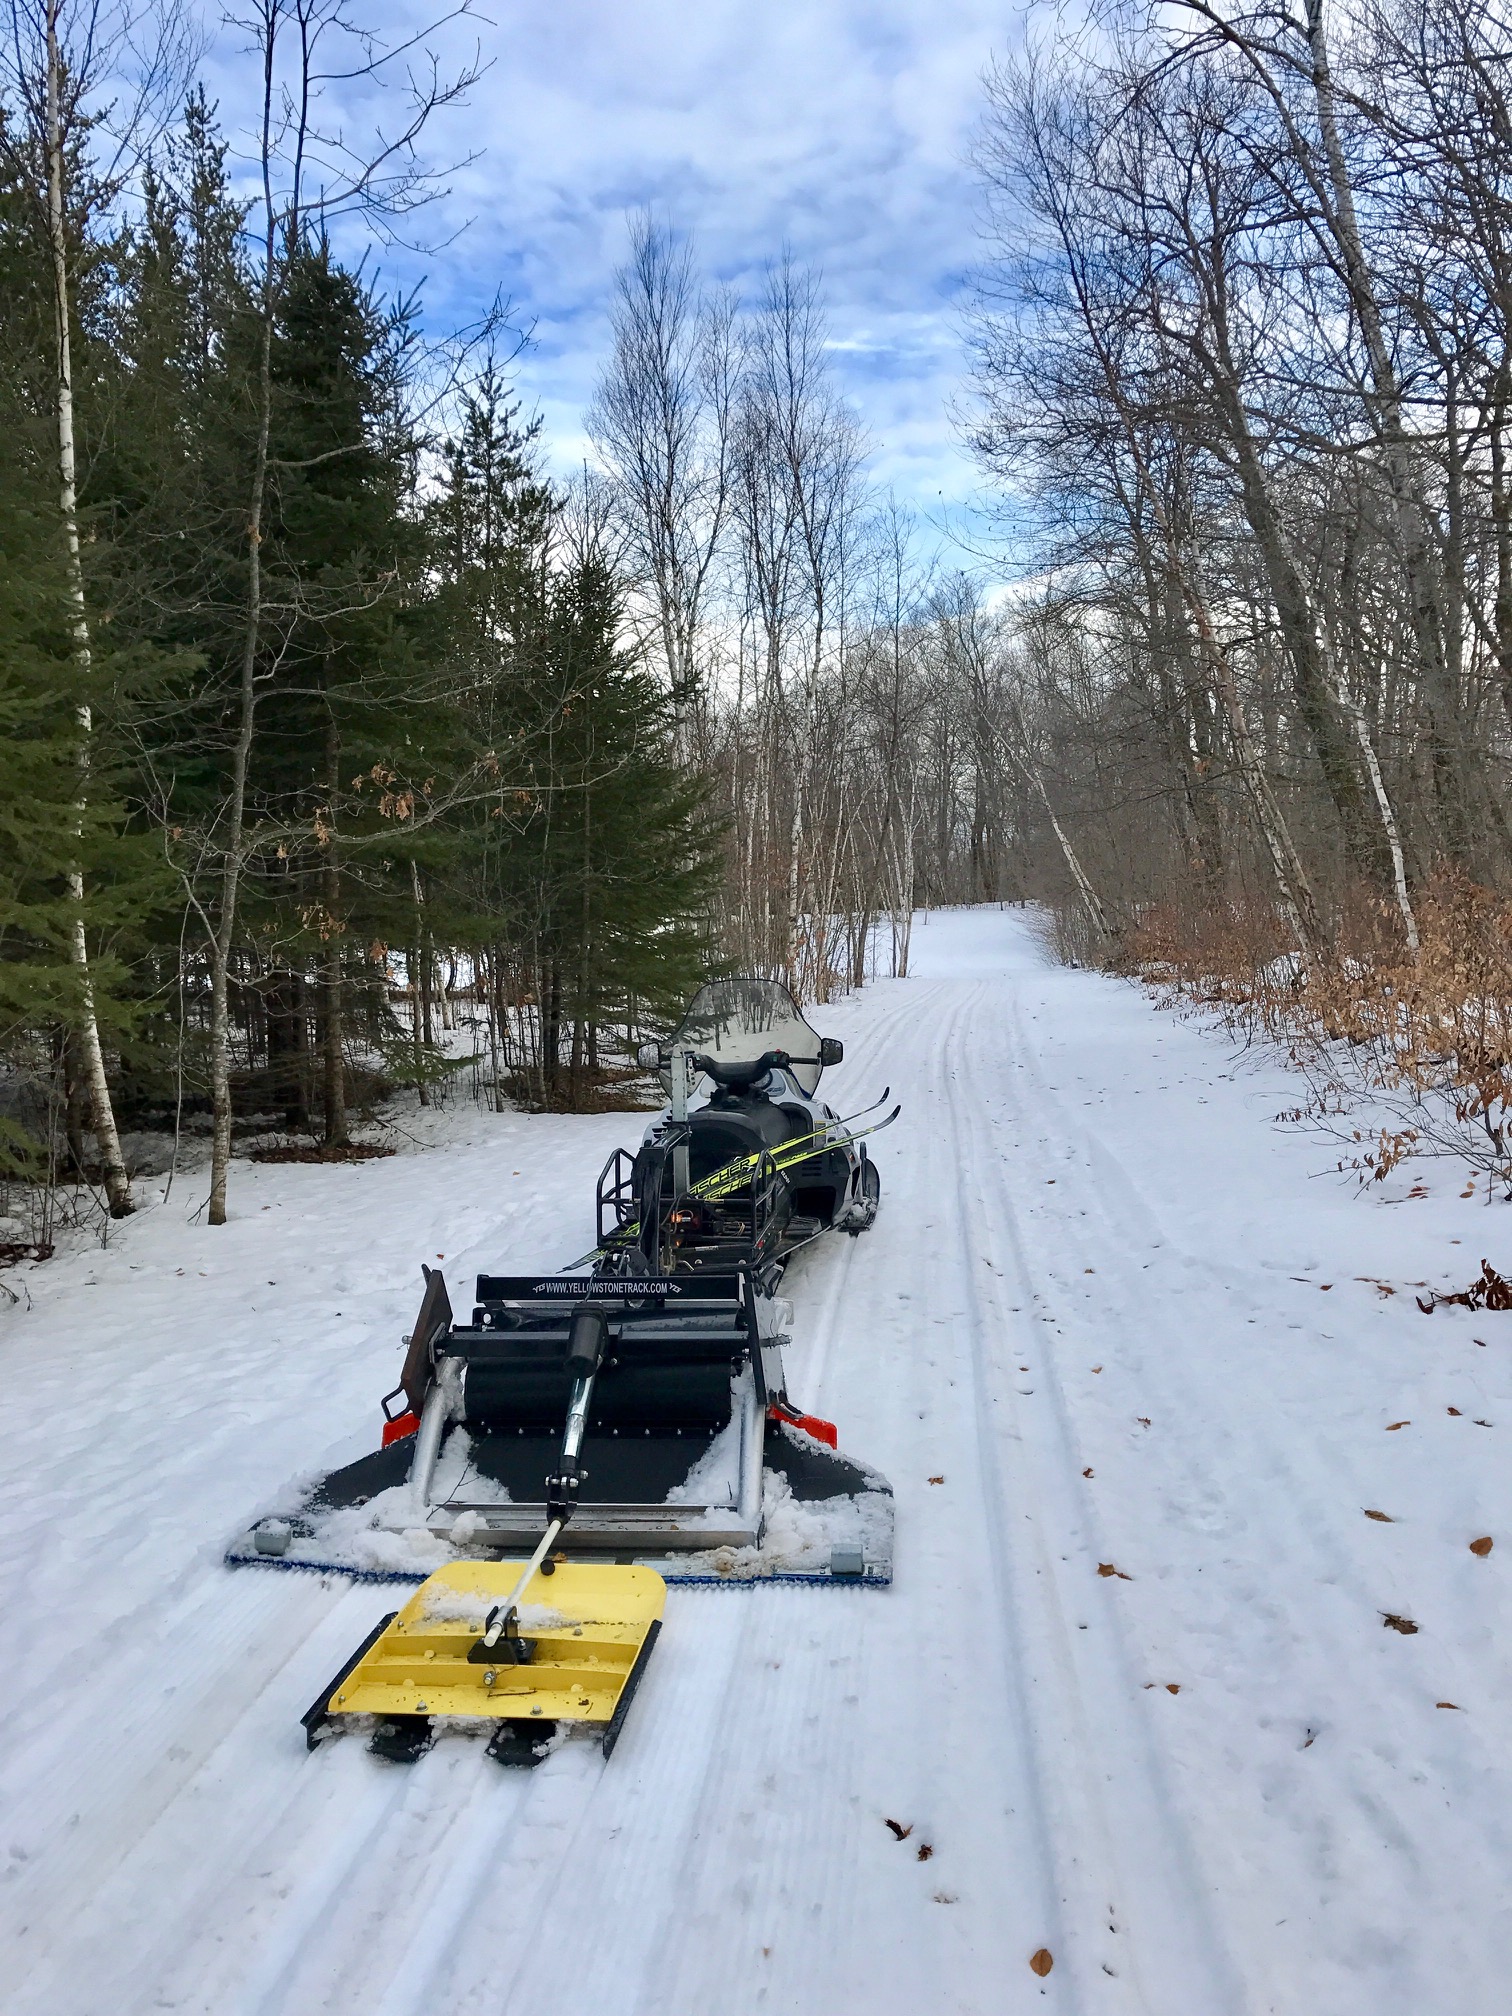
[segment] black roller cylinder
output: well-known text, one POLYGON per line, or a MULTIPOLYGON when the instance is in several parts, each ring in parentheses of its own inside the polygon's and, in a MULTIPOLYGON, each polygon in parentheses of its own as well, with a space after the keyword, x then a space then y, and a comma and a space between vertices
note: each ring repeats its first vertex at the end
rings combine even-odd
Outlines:
POLYGON ((586 1307, 578 1310, 572 1318, 566 1357, 566 1371, 573 1378, 596 1374, 602 1363, 608 1339, 608 1329, 604 1312, 586 1307))
POLYGON ((580 1458, 587 1429, 595 1379, 604 1356, 608 1332, 603 1312, 585 1307, 574 1314, 569 1333, 566 1368, 573 1381, 558 1464, 545 1480, 548 1518, 564 1526, 575 1510, 584 1474, 580 1458))

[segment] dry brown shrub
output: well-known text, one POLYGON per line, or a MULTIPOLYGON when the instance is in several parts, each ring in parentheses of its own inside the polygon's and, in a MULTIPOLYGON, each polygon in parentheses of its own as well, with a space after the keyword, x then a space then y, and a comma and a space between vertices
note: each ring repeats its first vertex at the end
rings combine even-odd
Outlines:
POLYGON ((1199 910, 1176 904, 1149 905, 1121 936, 1117 963, 1121 969, 1140 973, 1146 979, 1175 986, 1192 999, 1230 1007, 1242 1007, 1254 999, 1257 976, 1283 956, 1290 941, 1270 907, 1239 901, 1199 910))
POLYGON ((1271 913, 1235 908, 1204 920, 1173 910, 1151 910, 1124 938, 1122 965, 1193 1000, 1218 1006, 1234 1030, 1281 1044, 1308 1079, 1311 1097, 1305 1113, 1347 1146, 1341 1164, 1365 1181, 1380 1180, 1409 1155, 1449 1155, 1494 1178, 1512 1198, 1512 900, 1447 870, 1425 885, 1415 900, 1421 950, 1411 953, 1393 907, 1359 897, 1340 909, 1326 956, 1304 966, 1271 913), (1372 1132, 1343 1123, 1344 1110, 1366 1094, 1378 1124, 1372 1132))

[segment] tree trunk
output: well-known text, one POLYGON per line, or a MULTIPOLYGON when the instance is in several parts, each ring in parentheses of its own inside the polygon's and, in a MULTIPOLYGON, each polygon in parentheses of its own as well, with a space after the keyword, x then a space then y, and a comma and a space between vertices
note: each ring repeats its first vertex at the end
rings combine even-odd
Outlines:
POLYGON ((418 943, 411 948, 409 955, 411 1026, 411 1034, 414 1080, 419 1102, 422 1107, 430 1105, 425 1073, 424 1045, 418 976, 421 954, 418 943))
MULTIPOLYGON (((75 660, 86 697, 92 660, 77 516, 76 462, 71 363, 71 320, 61 100, 62 64, 57 31, 60 0, 46 0, 46 130, 47 218, 53 280, 56 335, 56 388, 60 505, 64 529, 75 660)), ((75 863, 67 877, 74 912, 69 933, 69 956, 78 974, 79 994, 77 1037, 81 1073, 86 1088, 110 1214, 115 1219, 129 1215, 133 1207, 101 1045, 85 923, 83 869, 75 863)), ((75 831, 81 844, 86 815, 93 713, 85 696, 74 709, 80 733, 75 831)))
POLYGON ((271 430, 271 369, 275 280, 276 218, 271 189, 271 156, 274 92, 274 39, 270 28, 263 45, 262 165, 264 214, 263 276, 254 469, 247 525, 248 591, 237 700, 237 731, 232 753, 218 918, 208 940, 211 969, 210 1063, 213 1123, 208 1222, 214 1226, 226 1223, 226 1192, 232 1128, 230 1068, 229 974, 244 853, 245 804, 255 726, 256 676, 262 617, 261 533, 271 430))
POLYGON ((61 1047, 61 1063, 64 1081, 65 1137, 70 1163, 77 1177, 84 1177, 86 1157, 84 1134, 87 1109, 86 1091, 78 1069, 76 1032, 64 1031, 61 1047))
POLYGON ((1423 701, 1429 732, 1430 758, 1448 852, 1455 861, 1465 861, 1470 849, 1463 782, 1471 759, 1461 731, 1459 696, 1451 680, 1445 647, 1443 613, 1432 557, 1428 510, 1412 467, 1413 451, 1404 418, 1402 393, 1359 229, 1350 170, 1340 135, 1322 0, 1305 0, 1307 40, 1312 61, 1312 84, 1334 203, 1326 208, 1328 225, 1337 247, 1366 350, 1403 555, 1423 701))
MULTIPOLYGON (((503 1012, 502 993, 501 962, 496 951, 486 956, 485 972, 491 1079, 494 1112, 503 1112, 504 1100, 500 1079, 499 1033, 503 1012)), ((478 958, 483 959, 486 955, 478 954, 478 958)))
POLYGON ((1512 726, 1512 485, 1507 468, 1506 435, 1508 404, 1512 397, 1512 374, 1505 359, 1496 379, 1496 402, 1488 431, 1491 455, 1491 515, 1495 549, 1496 582, 1494 608, 1497 671, 1504 712, 1512 726))
POLYGON ((1200 636, 1211 667, 1214 684, 1225 711, 1234 748, 1272 864, 1282 908, 1301 952, 1309 959, 1316 958, 1322 947, 1323 935, 1313 892, 1292 835, 1273 791, 1262 754, 1255 745, 1232 669, 1212 627, 1203 604, 1194 597, 1200 636))
POLYGON ((269 1075, 272 1098, 283 1110, 285 1126, 292 1131, 308 1127, 308 1090, 306 1080, 308 1049, 303 977, 287 969, 274 974, 263 998, 268 1036, 269 1075))
POLYGON ((558 962, 553 956, 547 973, 541 1012, 541 1078, 544 1100, 555 1095, 559 1087, 560 1067, 561 1000, 560 970, 558 962))
POLYGON ((340 919, 341 889, 336 804, 339 781, 340 741, 333 719, 327 727, 327 760, 331 800, 327 815, 328 829, 322 873, 322 906, 327 947, 324 972, 323 1106, 326 1150, 338 1151, 346 1147, 349 1139, 344 1056, 344 991, 343 930, 340 919))
POLYGON ((1339 702, 1352 719, 1376 802, 1392 865, 1392 885, 1409 950, 1416 956, 1420 949, 1419 932, 1410 895, 1399 828, 1385 783, 1374 741, 1363 709, 1348 693, 1341 679, 1338 688, 1339 702))
POLYGON ((569 1057, 569 1075, 568 1082, 569 1102, 574 1111, 579 1109, 582 1097, 582 1078, 585 1050, 585 1026, 580 1016, 574 1015, 572 1022, 572 1032, 569 1057))
POLYGON ((1237 461, 1246 516, 1262 560, 1291 662, 1298 712, 1308 732, 1352 863, 1379 888, 1390 880, 1389 841, 1371 828, 1361 790, 1360 780, 1335 711, 1343 692, 1324 622, 1287 540, 1236 384, 1226 383, 1219 388, 1237 461))
POLYGON ((1101 901, 1054 809, 1040 771, 1022 748, 1007 744, 1005 752, 1039 797, 1092 928, 1094 939, 1100 948, 1112 946, 1115 936, 1101 901))
POLYGON ((411 861, 412 886, 416 921, 414 948, 410 956, 409 966, 415 1082, 420 1106, 427 1107, 430 1103, 425 1071, 425 1052, 432 1044, 432 1022, 429 986, 429 964, 422 888, 418 865, 411 861))

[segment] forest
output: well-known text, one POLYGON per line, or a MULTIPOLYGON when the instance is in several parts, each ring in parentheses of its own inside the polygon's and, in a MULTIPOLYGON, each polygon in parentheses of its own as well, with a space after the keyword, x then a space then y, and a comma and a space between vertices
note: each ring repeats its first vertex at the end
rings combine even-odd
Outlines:
POLYGON ((1497 10, 1397 4, 1240 8, 1208 0, 1023 21, 985 80, 975 144, 981 255, 965 293, 959 415, 991 501, 991 539, 952 544, 877 485, 866 430, 837 383, 822 273, 780 244, 744 292, 708 271, 678 218, 631 214, 579 473, 562 481, 530 399, 530 348, 504 297, 452 332, 383 279, 382 249, 420 235, 439 184, 424 145, 465 102, 475 72, 381 47, 341 0, 260 0, 235 29, 261 113, 252 147, 227 139, 191 17, 43 0, 15 9, 0 82, 0 1175, 16 1249, 45 1245, 59 1213, 127 1213, 145 1138, 208 1143, 207 1214, 222 1223, 239 1140, 334 1158, 367 1152, 359 1123, 389 1091, 571 1109, 616 1096, 638 1042, 714 969, 779 975, 810 1001, 906 968, 914 913, 956 901, 1043 904, 1063 956, 1165 981, 1306 1048, 1323 1102, 1341 1067, 1402 1102, 1402 1124, 1359 1153, 1367 1173, 1439 1133, 1503 1169, 1512 849, 1512 40, 1497 10), (329 99, 331 77, 359 75, 385 113, 360 134, 329 99))

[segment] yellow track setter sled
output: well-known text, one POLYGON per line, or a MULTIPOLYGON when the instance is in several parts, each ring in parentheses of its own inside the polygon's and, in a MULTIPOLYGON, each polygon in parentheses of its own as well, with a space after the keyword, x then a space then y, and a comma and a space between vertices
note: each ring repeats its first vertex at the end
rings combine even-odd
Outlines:
POLYGON ((430 1746, 436 1718, 493 1724, 488 1753, 502 1764, 534 1764, 563 1723, 591 1724, 606 1757, 611 1754, 660 1630, 666 1586, 648 1567, 562 1563, 546 1578, 530 1564, 463 1561, 445 1566, 427 1580, 400 1612, 386 1616, 302 1719, 310 1749, 349 1716, 376 1717, 371 1749, 394 1762, 411 1762, 430 1746))
POLYGON ((349 1715, 378 1716, 370 1748, 394 1762, 412 1761, 430 1746, 436 1717, 482 1719, 496 1723, 489 1751, 501 1763, 534 1764, 561 1722, 603 1725, 602 1750, 610 1755, 660 1629, 666 1585, 656 1571, 637 1565, 558 1562, 552 1553, 577 1505, 583 1475, 581 1455, 595 1382, 604 1362, 610 1331, 603 1310, 579 1309, 571 1326, 565 1364, 572 1383, 557 1465, 546 1481, 548 1517, 544 1533, 527 1563, 456 1561, 431 1574, 404 1609, 383 1619, 301 1720, 311 1749, 335 1719, 349 1715))

